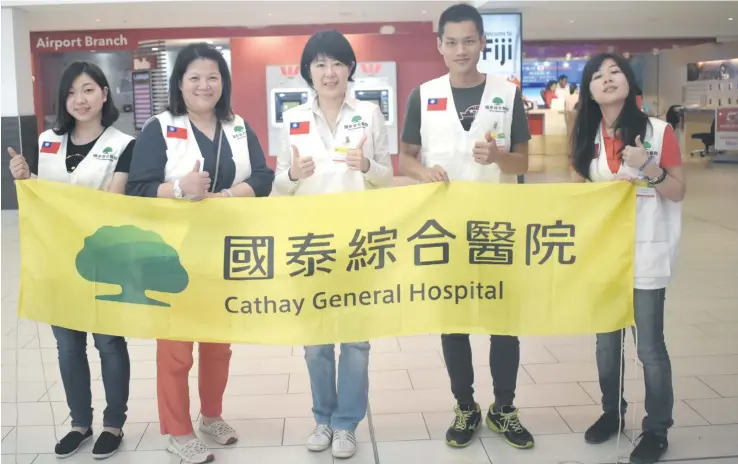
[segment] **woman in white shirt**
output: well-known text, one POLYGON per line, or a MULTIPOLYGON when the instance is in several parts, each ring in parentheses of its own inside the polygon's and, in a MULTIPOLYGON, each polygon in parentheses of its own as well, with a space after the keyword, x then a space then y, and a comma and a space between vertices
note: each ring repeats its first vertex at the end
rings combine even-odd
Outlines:
MULTIPOLYGON (((134 138, 112 127, 119 117, 119 112, 112 99, 107 78, 98 66, 90 62, 77 61, 70 64, 64 71, 60 79, 56 121, 52 129, 44 131, 38 138, 37 158, 28 163, 24 156, 16 154, 12 148, 7 149, 11 155, 10 170, 15 180, 33 178, 61 182, 119 194, 124 193, 135 142, 134 138)), ((58 348, 61 377, 71 417, 71 431, 61 439, 54 449, 57 458, 66 458, 76 453, 82 445, 93 437, 92 423, 93 417, 90 370, 86 351, 88 333, 61 327, 51 326, 58 348)), ((119 336, 92 333, 95 346, 100 354, 102 377, 107 405, 103 415, 103 431, 95 442, 92 453, 96 459, 106 458, 116 453, 123 437, 122 428, 125 422, 129 394, 130 362, 125 339, 119 336)), ((78 205, 79 209, 67 214, 84 214, 84 205, 78 205)))
MULTIPOLYGON (((307 103, 289 110, 283 114, 284 131, 278 160, 274 188, 283 195, 303 195, 336 193, 391 186, 393 176, 384 117, 377 104, 353 99, 347 91, 356 67, 355 53, 347 39, 335 30, 318 32, 308 40, 302 55, 300 69, 302 77, 315 92, 315 97, 307 103)), ((333 344, 305 347, 305 355, 311 382, 314 416, 317 424, 307 441, 308 450, 321 452, 332 446, 333 457, 350 458, 356 451, 355 429, 365 416, 368 402, 368 367, 370 346, 368 342, 342 343, 338 369, 338 389, 336 382, 336 364, 333 344)))

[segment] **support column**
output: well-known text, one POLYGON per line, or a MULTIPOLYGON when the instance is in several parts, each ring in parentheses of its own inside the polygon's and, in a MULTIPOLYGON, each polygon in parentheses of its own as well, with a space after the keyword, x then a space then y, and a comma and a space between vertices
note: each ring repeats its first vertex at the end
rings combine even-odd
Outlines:
POLYGON ((38 154, 32 153, 38 137, 37 122, 34 112, 32 64, 30 37, 26 12, 16 8, 2 7, 1 39, 3 44, 1 52, 1 79, 2 85, 0 123, 0 168, 1 204, 2 210, 17 209, 17 200, 15 186, 9 170, 9 156, 6 148, 11 147, 28 158, 35 158, 38 154))

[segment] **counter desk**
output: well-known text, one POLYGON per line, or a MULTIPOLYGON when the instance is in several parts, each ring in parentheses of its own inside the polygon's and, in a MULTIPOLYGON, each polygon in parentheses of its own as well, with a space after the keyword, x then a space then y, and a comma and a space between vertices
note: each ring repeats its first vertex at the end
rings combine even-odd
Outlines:
POLYGON ((529 143, 529 172, 560 171, 568 168, 569 145, 569 136, 573 122, 574 113, 556 109, 535 109, 527 112, 529 128, 532 137, 529 143))

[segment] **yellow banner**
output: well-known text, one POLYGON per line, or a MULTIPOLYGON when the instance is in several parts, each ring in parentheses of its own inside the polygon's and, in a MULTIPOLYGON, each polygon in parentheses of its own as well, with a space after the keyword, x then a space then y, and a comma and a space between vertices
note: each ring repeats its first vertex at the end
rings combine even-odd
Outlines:
POLYGON ((431 184, 325 196, 208 199, 198 202, 128 197, 52 182, 30 180, 17 183, 22 256, 19 316, 77 330, 134 337, 220 342, 299 345, 366 340, 381 337, 428 333, 477 333, 531 335, 591 333, 617 330, 632 323, 635 194, 629 183, 495 185, 467 183, 431 184))

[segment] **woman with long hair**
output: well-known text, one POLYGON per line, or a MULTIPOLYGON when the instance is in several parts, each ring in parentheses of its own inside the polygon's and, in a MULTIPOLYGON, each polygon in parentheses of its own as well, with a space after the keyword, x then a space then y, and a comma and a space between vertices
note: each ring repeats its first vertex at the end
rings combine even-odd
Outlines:
MULTIPOLYGON (((337 30, 317 32, 308 41, 303 51, 300 68, 302 77, 315 92, 315 97, 307 103, 284 112, 284 132, 278 160, 275 189, 285 195, 311 195, 363 190, 390 186, 393 178, 384 115, 376 104, 355 99, 348 94, 348 87, 356 68, 356 57, 349 41, 337 30)), ((368 340, 355 343, 342 343, 337 370, 334 344, 305 346, 305 356, 310 378, 316 426, 306 442, 310 451, 323 451, 331 447, 333 457, 346 458, 354 455, 356 448, 355 430, 367 412, 369 386, 368 371, 370 345, 368 340)))
MULTIPOLYGON (((668 448, 667 431, 673 424, 672 408, 674 403, 671 365, 664 338, 664 306, 666 289, 673 275, 681 233, 681 203, 685 194, 685 183, 680 150, 674 130, 665 122, 648 116, 639 109, 636 98, 637 87, 634 73, 625 59, 613 53, 603 53, 592 58, 584 68, 581 85, 579 107, 572 135, 572 156, 574 181, 606 182, 616 180, 630 181, 636 185, 637 193, 634 300, 635 327, 633 332, 637 342, 637 353, 644 369, 646 415, 643 420, 641 437, 630 457, 633 464, 656 463, 668 448)), ((623 429, 627 403, 622 398, 621 378, 623 374, 622 350, 625 330, 597 335, 596 355, 604 414, 584 433, 587 443, 602 443, 623 429)))
MULTIPOLYGON (((176 57, 170 81, 169 109, 148 121, 140 136, 133 157, 130 176, 126 189, 128 194, 145 197, 195 200, 237 197, 264 197, 270 195, 274 174, 266 164, 264 153, 253 130, 240 116, 233 114, 231 107, 231 80, 227 62, 217 49, 203 42, 186 46, 176 57)), ((157 340, 157 394, 161 433, 168 436, 168 449, 187 463, 197 464, 211 461, 215 458, 206 444, 194 434, 190 413, 188 374, 193 365, 193 342, 157 340)), ((200 414, 198 430, 222 445, 231 445, 238 440, 237 432, 222 419, 223 396, 228 380, 231 351, 229 343, 198 343, 200 414)))
MULTIPOLYGON (((134 138, 112 127, 119 117, 119 112, 113 101, 108 81, 102 70, 91 62, 78 61, 70 64, 62 73, 58 93, 56 121, 52 129, 44 131, 38 139, 37 159, 29 164, 23 155, 18 155, 12 148, 7 149, 11 155, 10 170, 15 180, 34 178, 67 183, 123 195, 135 143, 134 138)), ((58 458, 66 458, 76 453, 82 445, 93 437, 92 423, 93 419, 90 370, 87 355, 87 333, 56 326, 51 326, 57 345, 62 382, 71 416, 71 431, 56 444, 55 453, 58 458)), ((107 404, 103 414, 103 431, 93 446, 93 457, 100 459, 114 455, 122 441, 129 394, 130 360, 124 337, 101 334, 91 334, 100 356, 103 382, 107 404)), ((84 205, 79 205, 81 209, 77 214, 83 214, 84 205)))

